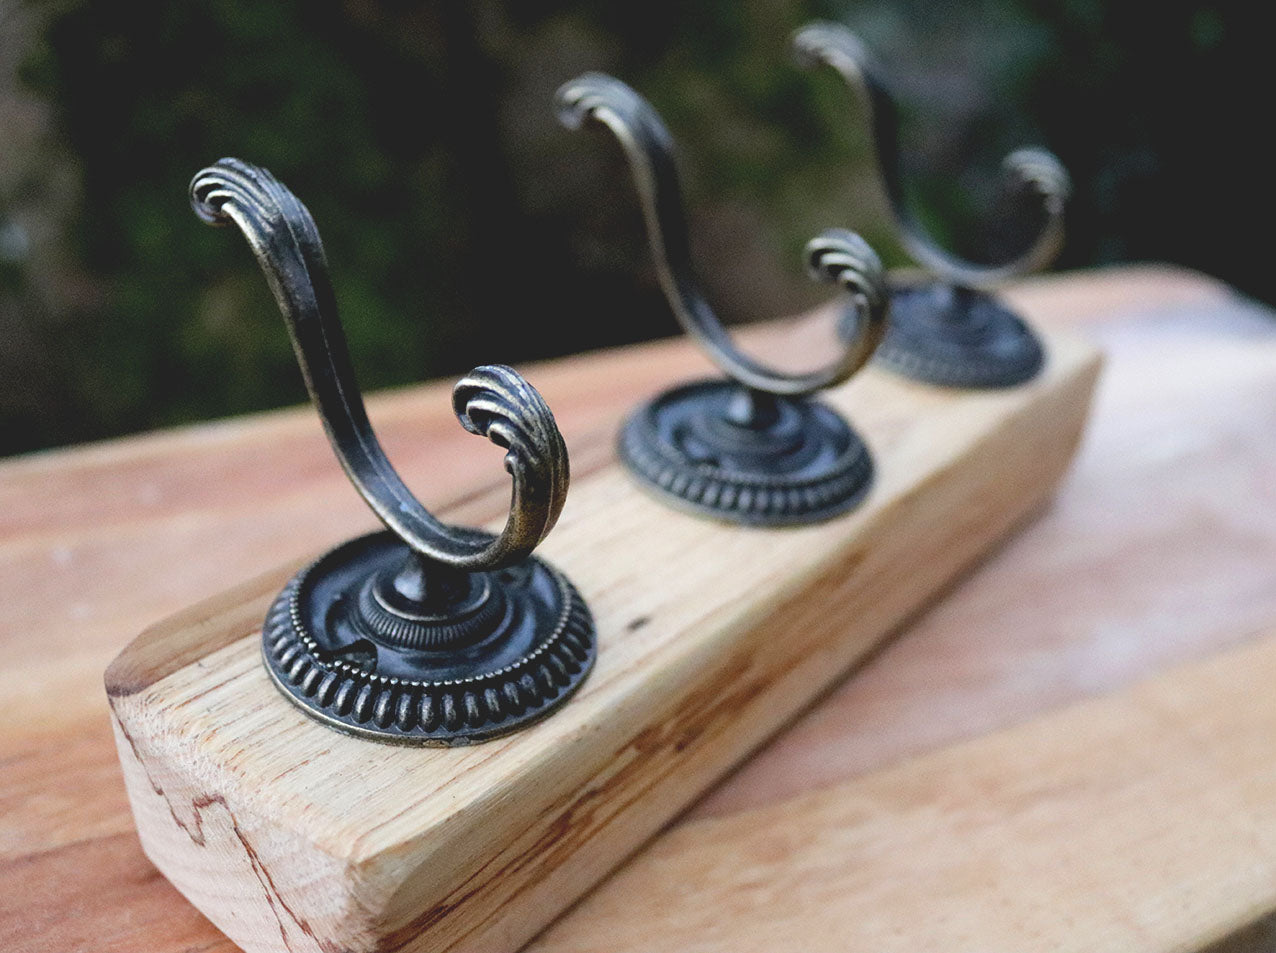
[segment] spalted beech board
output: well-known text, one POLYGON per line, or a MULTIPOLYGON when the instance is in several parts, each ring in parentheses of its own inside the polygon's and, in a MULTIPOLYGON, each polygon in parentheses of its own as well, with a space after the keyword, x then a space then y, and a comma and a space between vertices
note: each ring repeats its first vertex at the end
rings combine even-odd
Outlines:
POLYGON ((853 419, 876 456, 877 482, 860 510, 820 526, 768 531, 727 526, 675 512, 637 490, 614 464, 575 482, 562 520, 539 552, 569 574, 595 611, 600 641, 598 665, 577 696, 555 716, 515 736, 466 749, 406 749, 378 745, 333 732, 305 717, 274 690, 260 662, 259 621, 291 566, 192 609, 144 634, 114 662, 106 676, 125 779, 143 846, 155 865, 233 940, 249 950, 515 950, 822 690, 1039 505, 1060 479, 1080 436, 1100 363, 1094 350, 1067 337, 1051 335, 1045 372, 1028 386, 998 392, 972 393, 930 388, 871 369, 826 398, 853 419))

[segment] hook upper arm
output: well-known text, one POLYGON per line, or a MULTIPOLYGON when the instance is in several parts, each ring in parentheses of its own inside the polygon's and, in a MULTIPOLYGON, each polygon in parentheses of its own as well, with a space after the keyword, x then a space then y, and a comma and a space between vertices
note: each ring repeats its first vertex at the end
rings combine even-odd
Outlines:
POLYGON ((1036 196, 1045 218, 1041 229, 1024 252, 1009 261, 992 264, 975 264, 949 252, 936 243, 909 210, 904 194, 900 156, 898 112, 876 61, 855 33, 839 23, 819 22, 806 25, 795 33, 793 41, 800 65, 808 67, 824 64, 836 70, 847 84, 860 91, 866 102, 879 171, 904 247, 918 263, 953 283, 973 287, 989 286, 1011 277, 1044 268, 1057 256, 1063 241, 1063 209, 1071 189, 1069 176, 1056 156, 1041 148, 1019 149, 1006 156, 1001 167, 1007 189, 1036 196))
POLYGON ((507 450, 505 464, 513 479, 510 514, 503 532, 497 538, 441 522, 416 500, 391 465, 373 431, 357 386, 316 226, 306 207, 266 170, 235 159, 223 159, 195 175, 190 188, 193 211, 204 221, 214 225, 235 224, 243 232, 272 290, 289 331, 311 399, 318 410, 333 449, 351 481, 382 522, 422 558, 463 571, 498 568, 524 559, 553 527, 565 500, 569 478, 567 451, 550 410, 536 390, 511 368, 496 365, 477 368, 457 383, 453 396, 454 409, 466 430, 486 437, 507 450))
MULTIPOLYGON (((861 313, 857 336, 846 343, 840 355, 825 368, 805 374, 786 374, 769 368, 739 350, 703 295, 693 269, 682 191, 675 164, 672 137, 654 109, 629 86, 605 74, 587 73, 563 85, 557 95, 560 119, 570 128, 579 128, 589 119, 607 126, 622 146, 639 196, 656 269, 665 294, 685 331, 694 337, 724 372, 747 388, 779 396, 803 396, 845 381, 868 360, 880 337, 888 304, 881 262, 869 246, 850 232, 827 233, 811 245, 824 241, 819 252, 807 252, 831 263, 834 249, 846 266, 837 270, 837 280, 850 291, 861 313)), ((812 275, 828 276, 828 269, 816 268, 812 275)))

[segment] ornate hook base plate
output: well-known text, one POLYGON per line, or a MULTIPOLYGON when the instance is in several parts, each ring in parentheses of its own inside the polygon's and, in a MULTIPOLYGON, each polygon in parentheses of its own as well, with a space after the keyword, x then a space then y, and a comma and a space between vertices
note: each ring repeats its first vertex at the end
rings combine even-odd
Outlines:
POLYGON ((283 693, 311 716, 349 733, 402 744, 459 745, 489 739, 517 729, 549 713, 575 691, 590 670, 596 655, 596 635, 591 614, 577 591, 561 573, 534 556, 506 569, 460 575, 458 582, 466 591, 452 594, 447 613, 415 612, 395 602, 393 580, 413 554, 393 533, 383 532, 355 539, 331 551, 293 578, 273 603, 263 628, 263 651, 269 672, 283 693))
MULTIPOLYGON (((943 283, 896 287, 891 292, 891 318, 883 341, 874 355, 874 361, 900 374, 935 385, 973 389, 989 389, 1016 386, 1035 377, 1043 365, 1044 353, 1036 333, 1017 315, 989 293, 943 283)), ((838 329, 843 335, 850 334, 854 313, 847 313, 838 329)))
POLYGON ((751 415, 745 410, 750 393, 729 380, 693 383, 664 393, 638 409, 626 422, 619 440, 620 457, 639 482, 682 508, 730 522, 758 526, 798 525, 822 521, 852 508, 864 497, 873 479, 873 465, 866 445, 841 416, 824 404, 808 399, 766 398, 763 412, 751 415))

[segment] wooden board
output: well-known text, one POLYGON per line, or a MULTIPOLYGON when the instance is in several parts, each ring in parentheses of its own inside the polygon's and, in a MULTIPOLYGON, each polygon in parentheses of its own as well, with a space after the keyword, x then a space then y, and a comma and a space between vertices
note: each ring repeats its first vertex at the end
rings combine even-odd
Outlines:
POLYGON ((569 574, 594 611, 599 634, 599 660, 582 690, 554 716, 517 734, 470 749, 404 749, 343 736, 305 717, 271 685, 260 659, 260 619, 295 566, 189 610, 138 638, 112 665, 106 676, 126 782, 144 849, 157 867, 225 933, 252 953, 260 951, 456 950, 512 953, 740 758, 797 713, 828 684, 1043 502, 1059 480, 1079 441, 1100 363, 1093 349, 1066 336, 1051 335, 1044 372, 1024 387, 984 393, 937 389, 872 368, 824 399, 854 422, 873 452, 877 476, 865 502, 853 512, 819 525, 772 530, 741 528, 683 514, 640 492, 616 463, 576 481, 558 527, 538 551, 569 574))
MULTIPOLYGON (((377 526, 336 465, 312 410, 303 407, 0 461, 0 627, 4 678, 17 719, 0 721, 0 745, 43 736, 63 738, 85 723, 107 725, 100 676, 114 655, 146 626, 307 552, 317 551, 377 526)), ((368 408, 390 458, 429 505, 460 507, 465 518, 482 522, 499 515, 508 498, 496 451, 460 429, 450 409, 451 380, 372 396, 368 408), (497 486, 496 494, 475 494, 475 487, 497 486)), ((615 431, 624 412, 672 382, 714 372, 689 343, 676 339, 591 354, 528 368, 527 375, 552 406, 572 453, 573 472, 578 476, 610 459, 615 431)), ((1171 269, 1149 267, 1032 280, 1014 292, 1014 298, 1038 323, 1060 327, 1127 318, 1142 308, 1192 307, 1219 310, 1227 292, 1208 279, 1171 269)), ((794 362, 808 342, 781 329, 759 328, 744 334, 746 343, 777 363, 794 362)))
MULTIPOLYGON (((1142 267, 1033 279, 1009 292, 1039 325, 1078 328, 1101 344, 1108 358, 1094 418, 1075 468, 1045 515, 707 798, 676 829, 886 769, 903 759, 1017 722, 1081 696, 1114 691, 1135 678, 1243 638, 1276 619, 1276 524, 1276 320, 1209 279, 1169 267, 1142 267)), ((250 575, 373 526, 338 471, 311 412, 300 409, 0 462, 0 687, 14 703, 0 725, 0 949, 47 952, 233 953, 235 948, 165 881, 141 854, 125 798, 99 678, 111 657, 144 626, 250 575)), ((531 367, 527 372, 551 402, 577 457, 587 444, 602 458, 620 412, 667 380, 707 370, 681 342, 664 342, 531 367)), ((395 460, 427 501, 441 504, 498 466, 482 443, 458 431, 447 404, 447 385, 431 385, 374 397, 370 411, 395 460)), ((1160 953, 1203 949, 1204 941, 1190 930, 1160 953)), ((1276 910, 1276 892, 1258 886, 1254 908, 1276 910)), ((1245 950, 1270 950, 1261 926, 1253 943, 1245 950)), ((1101 904, 1108 885, 1096 878, 1091 888, 1101 904)), ((783 350, 787 337, 768 341, 768 355, 783 350)), ((496 516, 472 502, 472 519, 496 516)), ((917 920, 925 917, 927 897, 917 895, 917 920)))

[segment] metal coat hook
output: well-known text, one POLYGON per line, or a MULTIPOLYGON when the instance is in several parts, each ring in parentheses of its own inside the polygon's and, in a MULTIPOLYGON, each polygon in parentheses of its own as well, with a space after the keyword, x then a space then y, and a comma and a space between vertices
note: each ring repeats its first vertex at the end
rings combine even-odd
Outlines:
POLYGON ((620 456, 641 482, 693 510, 740 523, 767 525, 812 522, 830 517, 856 504, 871 483, 872 465, 866 446, 843 419, 824 405, 806 398, 846 380, 867 362, 883 335, 888 307, 884 275, 876 253, 856 234, 843 230, 828 230, 807 245, 808 268, 813 278, 842 286, 852 297, 851 320, 842 351, 823 368, 806 374, 789 374, 767 367, 739 350, 705 298, 691 262, 689 235, 671 135, 651 105, 624 83, 604 74, 588 73, 563 85, 557 95, 560 119, 570 128, 580 128, 590 119, 608 128, 623 148, 639 196, 659 280, 678 321, 729 379, 691 384, 660 395, 628 419, 620 439, 620 456))
POLYGON ((505 467, 512 477, 511 508, 499 536, 440 522, 412 495, 391 465, 372 430, 354 375, 317 228, 305 206, 266 170, 235 159, 223 159, 194 176, 190 190, 195 214, 211 225, 238 225, 257 259, 284 317, 310 394, 335 453, 356 489, 389 530, 340 545, 293 578, 270 609, 262 634, 266 665, 282 691, 311 715, 346 731, 404 743, 462 744, 503 734, 547 713, 579 686, 597 650, 592 620, 583 600, 563 575, 531 554, 556 523, 570 483, 567 451, 550 409, 536 390, 512 368, 496 365, 476 368, 455 385, 452 405, 462 426, 506 449, 505 467))
POLYGON ((933 284, 892 289, 892 324, 877 354, 878 360, 903 374, 942 385, 965 387, 1013 386, 1034 376, 1043 363, 1042 347, 1029 326, 985 290, 1001 281, 1047 267, 1055 258, 1064 242, 1064 208, 1071 189, 1069 175, 1055 156, 1042 148, 1023 148, 1008 154, 1001 165, 1007 195, 1033 199, 1040 209, 1043 224, 1026 249, 1006 262, 982 264, 967 261, 941 247, 910 212, 904 193, 900 155, 898 111, 877 62, 856 34, 839 23, 815 22, 796 31, 793 42, 800 63, 805 66, 829 65, 863 97, 868 109, 879 173, 904 247, 917 262, 938 277, 933 284))

